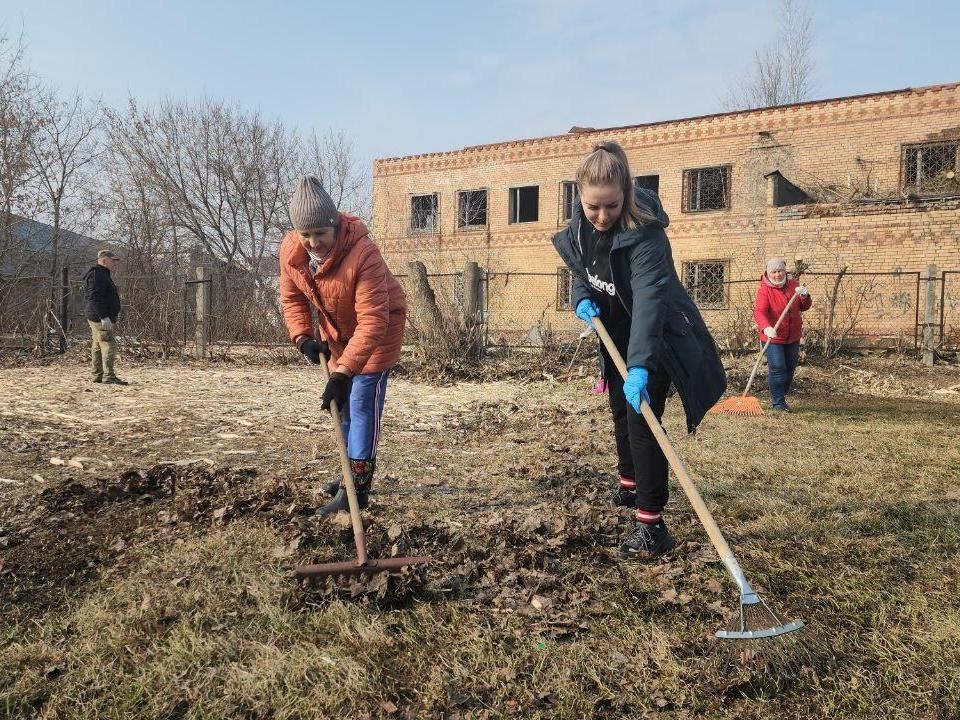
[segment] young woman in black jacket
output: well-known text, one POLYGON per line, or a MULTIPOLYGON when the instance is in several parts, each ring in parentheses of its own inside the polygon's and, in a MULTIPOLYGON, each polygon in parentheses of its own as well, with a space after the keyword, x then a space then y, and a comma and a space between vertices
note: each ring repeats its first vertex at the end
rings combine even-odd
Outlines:
POLYGON ((620 547, 621 558, 650 557, 665 554, 676 543, 663 521, 663 511, 668 499, 668 463, 640 412, 641 399, 647 399, 658 419, 662 416, 670 383, 676 387, 686 414, 688 432, 692 432, 726 388, 726 377, 714 342, 700 314, 678 279, 665 229, 670 222, 655 192, 635 187, 626 156, 617 142, 600 143, 583 161, 575 177, 580 199, 568 227, 553 237, 554 246, 572 273, 572 302, 576 315, 590 325, 594 316, 602 320, 629 369, 625 381, 601 345, 618 457, 619 485, 613 496, 614 504, 634 506, 636 524, 620 547))

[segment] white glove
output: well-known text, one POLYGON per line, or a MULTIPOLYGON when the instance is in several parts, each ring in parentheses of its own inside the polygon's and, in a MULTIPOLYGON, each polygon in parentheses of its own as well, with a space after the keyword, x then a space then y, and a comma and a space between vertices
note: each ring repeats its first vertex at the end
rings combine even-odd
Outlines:
POLYGON ((113 323, 109 317, 104 317, 106 318, 102 318, 100 322, 102 330, 107 331, 111 331, 113 328, 113 323))
POLYGON ((776 333, 773 327, 769 327, 764 328, 763 332, 766 337, 770 339, 773 339, 777 337, 776 333))
POLYGON ((810 294, 806 286, 798 285, 796 289, 796 293, 802 297, 808 296, 810 294))

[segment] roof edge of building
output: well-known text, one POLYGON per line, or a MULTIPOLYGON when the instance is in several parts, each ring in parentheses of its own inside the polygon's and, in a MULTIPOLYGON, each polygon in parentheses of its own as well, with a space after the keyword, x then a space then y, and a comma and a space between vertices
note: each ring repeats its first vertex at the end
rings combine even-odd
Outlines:
POLYGON ((556 141, 605 133, 676 124, 689 123, 728 117, 759 115, 763 113, 859 100, 910 93, 918 94, 960 88, 960 81, 927 86, 915 87, 806 101, 797 103, 715 113, 635 124, 591 129, 580 129, 576 132, 517 139, 462 147, 458 149, 391 157, 375 158, 374 165, 430 158, 459 155, 468 152, 475 152, 511 146, 518 146, 545 141, 556 141))

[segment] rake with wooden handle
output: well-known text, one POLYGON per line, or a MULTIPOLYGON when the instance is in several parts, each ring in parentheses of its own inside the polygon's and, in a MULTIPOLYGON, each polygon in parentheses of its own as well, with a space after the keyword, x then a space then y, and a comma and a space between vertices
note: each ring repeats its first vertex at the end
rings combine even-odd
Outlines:
MULTIPOLYGON (((663 452, 731 578, 740 590, 740 611, 738 620, 730 627, 715 634, 724 639, 748 640, 775 637, 804 627, 803 621, 787 622, 769 608, 747 581, 739 564, 678 455, 675 451, 658 419, 647 401, 641 397, 641 412, 663 452)), ((627 366, 599 318, 593 317, 592 323, 607 351, 623 378, 627 378, 627 366)))
MULTIPOLYGON (((431 558, 423 556, 374 559, 367 556, 366 539, 357 499, 355 485, 347 448, 340 420, 340 413, 335 400, 331 400, 330 411, 333 422, 335 438, 341 460, 344 486, 346 491, 357 556, 355 561, 338 562, 297 566, 294 570, 294 577, 299 578, 324 577, 334 577, 338 582, 359 576, 370 576, 382 573, 402 573, 408 568, 429 563, 431 558)), ((320 365, 325 381, 329 381, 329 371, 326 361, 321 359, 320 365)))
MULTIPOLYGON (((749 395, 749 391, 759 366, 761 360, 773 339, 769 337, 758 354, 743 395, 730 397, 720 402, 708 411, 712 414, 721 414, 758 417, 765 415, 757 398, 749 395)), ((773 327, 774 334, 789 311, 794 301, 800 295, 800 286, 797 286, 795 293, 791 296, 773 327)))

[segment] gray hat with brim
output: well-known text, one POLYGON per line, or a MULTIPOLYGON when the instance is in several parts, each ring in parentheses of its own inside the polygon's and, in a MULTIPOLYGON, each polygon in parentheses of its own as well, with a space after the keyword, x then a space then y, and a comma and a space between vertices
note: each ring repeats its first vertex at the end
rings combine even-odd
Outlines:
POLYGON ((306 176, 300 180, 290 202, 289 209, 290 219, 294 229, 298 231, 337 226, 339 218, 339 213, 334 203, 323 187, 319 179, 313 176, 306 176))

